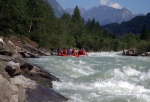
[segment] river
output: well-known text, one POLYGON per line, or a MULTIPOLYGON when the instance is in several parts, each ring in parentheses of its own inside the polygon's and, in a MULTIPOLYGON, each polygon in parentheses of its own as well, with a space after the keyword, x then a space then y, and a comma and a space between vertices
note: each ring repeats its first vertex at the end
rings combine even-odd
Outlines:
POLYGON ((39 58, 29 59, 29 61, 37 65, 41 66, 48 71, 62 80, 62 82, 53 81, 53 86, 54 90, 71 99, 67 102, 150 102, 150 57, 144 57, 138 56, 134 57, 128 56, 122 56, 118 54, 121 52, 90 52, 92 53, 88 53, 88 57, 71 57, 49 56, 43 56, 39 58))

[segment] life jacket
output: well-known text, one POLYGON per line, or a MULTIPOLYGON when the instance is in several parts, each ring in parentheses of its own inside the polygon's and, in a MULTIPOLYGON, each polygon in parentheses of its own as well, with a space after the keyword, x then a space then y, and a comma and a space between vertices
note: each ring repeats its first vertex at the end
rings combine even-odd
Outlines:
POLYGON ((71 53, 70 49, 67 49, 67 55, 70 55, 71 53))
POLYGON ((79 55, 83 55, 84 53, 84 51, 83 50, 79 50, 78 53, 79 55))
POLYGON ((63 51, 63 54, 67 54, 67 50, 65 48, 63 51))
POLYGON ((87 55, 86 51, 84 50, 79 50, 78 53, 80 55, 87 55))
POLYGON ((72 53, 75 57, 76 53, 76 50, 73 49, 72 52, 72 53))

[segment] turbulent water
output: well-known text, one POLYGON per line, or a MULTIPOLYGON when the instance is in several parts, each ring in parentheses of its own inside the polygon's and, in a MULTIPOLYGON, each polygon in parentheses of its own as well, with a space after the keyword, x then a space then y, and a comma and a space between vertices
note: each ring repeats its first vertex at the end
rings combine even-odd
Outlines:
POLYGON ((63 81, 61 82, 57 82, 55 81, 53 82, 54 90, 71 99, 67 102, 150 102, 150 57, 131 57, 118 55, 118 53, 112 52, 104 52, 100 53, 98 52, 96 53, 88 53, 88 57, 69 57, 51 56, 43 57, 36 59, 28 59, 33 63, 41 66, 50 72, 54 75, 58 77, 63 81))

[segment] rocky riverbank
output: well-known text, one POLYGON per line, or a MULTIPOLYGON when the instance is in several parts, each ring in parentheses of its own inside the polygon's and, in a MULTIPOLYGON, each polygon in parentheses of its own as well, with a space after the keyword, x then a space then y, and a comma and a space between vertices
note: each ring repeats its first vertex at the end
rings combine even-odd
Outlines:
POLYGON ((137 49, 124 49, 122 54, 126 56, 150 56, 150 51, 145 51, 141 53, 139 53, 135 50, 137 49))
POLYGON ((38 45, 34 42, 30 40, 27 38, 19 39, 15 36, 9 36, 11 37, 3 38, 5 37, 0 37, 0 91, 0 102, 63 102, 69 100, 66 97, 54 91, 52 87, 52 81, 59 81, 61 80, 50 73, 48 73, 37 66, 33 65, 33 64, 28 62, 25 58, 35 58, 41 56, 46 56, 51 54, 45 50, 38 48, 38 45))

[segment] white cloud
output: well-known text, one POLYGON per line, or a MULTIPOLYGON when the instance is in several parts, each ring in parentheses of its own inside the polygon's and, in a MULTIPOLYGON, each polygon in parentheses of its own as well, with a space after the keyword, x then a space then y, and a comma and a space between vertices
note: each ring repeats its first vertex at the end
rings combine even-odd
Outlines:
POLYGON ((100 0, 100 4, 103 5, 108 5, 106 4, 110 1, 108 0, 100 0))
POLYGON ((116 8, 117 9, 121 9, 122 8, 120 4, 116 3, 112 3, 111 5, 110 3, 110 7, 116 8))
POLYGON ((118 9, 121 9, 122 7, 119 3, 113 2, 109 0, 100 0, 100 5, 104 5, 118 9))

